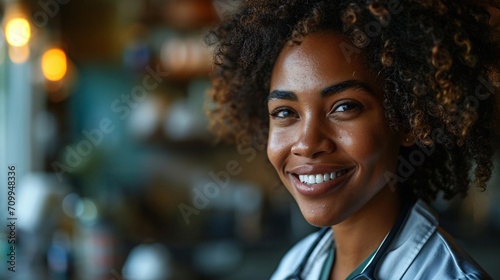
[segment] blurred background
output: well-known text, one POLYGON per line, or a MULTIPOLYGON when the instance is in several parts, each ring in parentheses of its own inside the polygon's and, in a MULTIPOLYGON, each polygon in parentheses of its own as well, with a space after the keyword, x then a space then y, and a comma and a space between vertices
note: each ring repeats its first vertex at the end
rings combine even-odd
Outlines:
MULTIPOLYGON (((232 12, 239 3, 234 0, 0 0, 0 7, 0 183, 0 279, 139 279, 268 279, 284 253, 298 240, 315 229, 304 221, 297 207, 277 178, 258 143, 242 142, 236 147, 217 143, 207 129, 204 102, 211 65, 211 52, 203 43, 204 34, 225 14, 232 12), (12 231, 9 218, 15 218, 15 272, 10 271, 12 231), (15 167, 15 188, 7 189, 8 167, 15 167), (15 197, 15 205, 8 197, 15 197), (7 206, 15 208, 12 214, 7 206)), ((442 223, 494 278, 500 278, 500 205, 499 174, 497 170, 486 193, 473 191, 466 200, 438 201, 434 206, 440 212, 442 223)))

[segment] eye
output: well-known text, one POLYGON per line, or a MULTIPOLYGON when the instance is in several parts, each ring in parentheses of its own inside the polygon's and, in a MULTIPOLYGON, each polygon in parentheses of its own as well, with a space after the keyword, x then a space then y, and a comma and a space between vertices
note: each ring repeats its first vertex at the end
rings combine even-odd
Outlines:
POLYGON ((270 113, 270 115, 274 118, 284 119, 295 116, 296 114, 291 109, 287 108, 284 108, 280 107, 282 108, 277 108, 270 113))
POLYGON ((355 101, 346 101, 342 103, 334 108, 334 112, 347 112, 355 110, 359 110, 362 109, 363 106, 359 103, 355 101))

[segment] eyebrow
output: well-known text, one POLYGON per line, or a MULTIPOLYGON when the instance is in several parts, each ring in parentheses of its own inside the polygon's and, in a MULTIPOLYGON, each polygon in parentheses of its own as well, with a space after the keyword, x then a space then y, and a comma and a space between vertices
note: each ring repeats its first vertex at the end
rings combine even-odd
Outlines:
POLYGON ((268 97, 268 101, 274 99, 283 99, 293 101, 297 101, 298 99, 294 92, 288 91, 276 90, 272 90, 274 91, 271 91, 268 97))
MULTIPOLYGON (((373 92, 368 84, 355 80, 347 80, 345 81, 331 85, 323 89, 320 93, 322 97, 327 97, 334 94, 342 92, 349 89, 361 89, 369 93, 373 92)), ((270 92, 268 97, 268 101, 274 99, 283 99, 293 101, 297 101, 298 99, 295 93, 290 91, 274 90, 270 92)))
POLYGON ((326 97, 334 94, 342 92, 348 89, 361 89, 369 93, 373 92, 368 84, 362 82, 357 80, 347 80, 337 84, 331 85, 327 87, 321 91, 321 95, 322 97, 326 97))

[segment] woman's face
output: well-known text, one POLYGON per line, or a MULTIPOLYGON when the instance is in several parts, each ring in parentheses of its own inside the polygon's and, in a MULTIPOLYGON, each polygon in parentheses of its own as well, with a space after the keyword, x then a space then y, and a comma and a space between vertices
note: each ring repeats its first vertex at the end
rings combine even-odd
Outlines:
POLYGON ((395 174, 399 149, 404 140, 403 134, 394 132, 389 128, 382 105, 382 92, 379 80, 368 71, 366 64, 361 55, 348 62, 342 48, 345 44, 342 36, 332 32, 325 31, 307 35, 301 44, 286 45, 278 57, 272 73, 268 107, 270 118, 270 130, 267 150, 268 156, 283 182, 297 202, 304 216, 309 223, 319 226, 329 226, 338 224, 362 209, 376 196, 381 193, 391 193, 390 191, 380 192, 383 188, 389 188, 388 183, 391 174, 395 174))

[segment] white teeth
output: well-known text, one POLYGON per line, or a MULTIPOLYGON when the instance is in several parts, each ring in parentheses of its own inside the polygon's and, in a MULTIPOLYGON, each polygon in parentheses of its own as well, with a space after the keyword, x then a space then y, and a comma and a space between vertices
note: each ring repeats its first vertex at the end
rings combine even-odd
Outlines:
POLYGON ((316 177, 313 175, 309 175, 308 178, 308 183, 310 184, 314 184, 315 182, 316 177))
POLYGON ((347 173, 348 169, 344 169, 336 172, 322 174, 308 175, 297 175, 299 176, 299 180, 303 183, 310 184, 308 185, 316 184, 324 182, 331 180, 333 180, 347 173))
POLYGON ((317 174, 316 177, 315 183, 322 183, 323 181, 323 177, 324 179, 323 175, 317 174))

